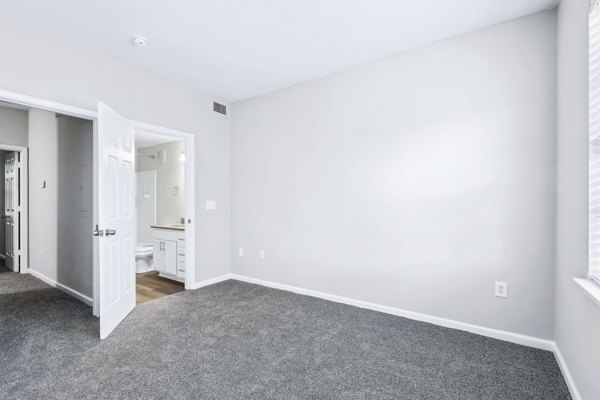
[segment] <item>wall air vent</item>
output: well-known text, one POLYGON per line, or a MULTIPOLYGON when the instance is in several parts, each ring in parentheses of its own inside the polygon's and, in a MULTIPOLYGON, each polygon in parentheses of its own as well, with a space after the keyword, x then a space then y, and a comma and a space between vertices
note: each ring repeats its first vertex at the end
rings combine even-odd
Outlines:
POLYGON ((215 102, 213 102, 213 111, 226 115, 226 106, 222 104, 215 102))

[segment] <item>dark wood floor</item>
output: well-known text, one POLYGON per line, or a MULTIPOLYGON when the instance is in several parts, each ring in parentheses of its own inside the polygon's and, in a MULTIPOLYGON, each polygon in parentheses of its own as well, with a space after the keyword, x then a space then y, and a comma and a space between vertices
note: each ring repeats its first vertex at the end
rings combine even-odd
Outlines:
POLYGON ((158 272, 155 271, 141 274, 136 274, 136 303, 139 304, 166 296, 186 290, 183 283, 164 278, 158 276, 158 272))

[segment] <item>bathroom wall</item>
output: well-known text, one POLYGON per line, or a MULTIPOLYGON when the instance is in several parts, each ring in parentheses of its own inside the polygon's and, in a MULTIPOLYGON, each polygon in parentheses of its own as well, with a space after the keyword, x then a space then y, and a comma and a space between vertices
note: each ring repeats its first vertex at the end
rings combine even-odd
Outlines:
POLYGON ((57 118, 53 112, 32 109, 29 114, 30 162, 30 271, 58 283, 87 297, 91 297, 93 290, 92 237, 90 233, 93 228, 92 188, 93 176, 93 127, 90 121, 64 116, 57 118))
POLYGON ((156 224, 176 224, 180 223, 180 218, 185 217, 184 172, 184 163, 179 160, 181 154, 184 150, 184 142, 180 140, 171 142, 154 146, 137 149, 138 154, 156 155, 160 151, 165 151, 166 155, 166 163, 161 164, 157 158, 153 159, 149 157, 139 156, 136 157, 136 172, 143 171, 156 170, 156 224))
POLYGON ((150 244, 152 241, 152 230, 150 226, 156 222, 156 170, 149 170, 147 171, 136 171, 136 178, 136 238, 137 242, 150 244))

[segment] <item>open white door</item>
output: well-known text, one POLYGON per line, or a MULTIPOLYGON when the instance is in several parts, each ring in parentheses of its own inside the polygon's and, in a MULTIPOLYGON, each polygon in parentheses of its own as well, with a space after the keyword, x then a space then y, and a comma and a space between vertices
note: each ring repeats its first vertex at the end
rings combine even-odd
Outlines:
POLYGON ((103 103, 99 103, 97 144, 98 158, 98 225, 93 235, 98 236, 99 268, 100 339, 106 338, 135 306, 135 260, 134 219, 134 130, 130 121, 118 114, 103 103))

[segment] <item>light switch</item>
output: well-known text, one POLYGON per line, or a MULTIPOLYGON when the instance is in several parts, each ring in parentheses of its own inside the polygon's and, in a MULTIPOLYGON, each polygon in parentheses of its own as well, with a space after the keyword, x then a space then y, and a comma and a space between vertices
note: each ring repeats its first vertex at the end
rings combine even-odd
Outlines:
POLYGON ((216 205, 216 201, 206 201, 205 205, 205 209, 208 210, 216 210, 217 206, 216 205))
POLYGON ((40 188, 46 188, 46 182, 45 180, 41 180, 40 183, 40 188))

